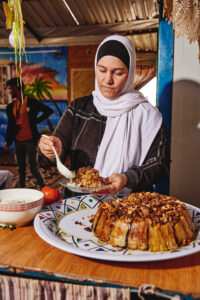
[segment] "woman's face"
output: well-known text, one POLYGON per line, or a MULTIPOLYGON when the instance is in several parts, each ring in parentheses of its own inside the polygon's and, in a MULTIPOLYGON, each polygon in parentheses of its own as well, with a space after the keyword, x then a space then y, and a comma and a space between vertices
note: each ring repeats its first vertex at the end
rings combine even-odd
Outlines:
POLYGON ((117 98, 120 94, 124 87, 127 80, 129 71, 125 64, 118 58, 113 56, 104 56, 99 60, 97 65, 96 68, 96 76, 99 88, 103 96, 111 100, 117 98))

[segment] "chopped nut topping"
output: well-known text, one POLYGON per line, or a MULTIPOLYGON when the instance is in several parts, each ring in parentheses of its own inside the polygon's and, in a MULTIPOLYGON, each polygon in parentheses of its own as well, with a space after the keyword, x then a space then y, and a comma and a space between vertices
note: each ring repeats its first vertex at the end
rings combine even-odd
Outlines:
POLYGON ((182 214, 182 210, 185 209, 185 205, 179 200, 173 197, 159 194, 155 192, 152 193, 148 192, 142 192, 138 193, 133 193, 123 198, 118 198, 111 200, 107 203, 105 203, 104 207, 107 208, 109 207, 109 212, 113 213, 119 217, 124 216, 124 215, 128 218, 136 218, 141 220, 147 218, 153 219, 152 224, 154 225, 160 222, 163 223, 171 222, 174 217, 177 223, 177 221, 182 214))
POLYGON ((75 178, 72 181, 73 183, 80 184, 80 186, 85 187, 100 187, 102 184, 102 179, 99 175, 99 174, 98 170, 94 169, 89 166, 87 167, 83 167, 79 169, 77 173, 75 178))

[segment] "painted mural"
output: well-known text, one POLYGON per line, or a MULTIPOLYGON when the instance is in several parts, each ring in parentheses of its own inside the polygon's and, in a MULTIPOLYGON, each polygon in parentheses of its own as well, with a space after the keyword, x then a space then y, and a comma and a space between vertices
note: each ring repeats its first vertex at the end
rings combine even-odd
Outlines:
MULTIPOLYGON (((41 101, 53 108, 54 112, 49 118, 50 124, 45 121, 39 124, 39 130, 42 131, 54 128, 57 124, 61 116, 67 105, 67 47, 26 47, 26 56, 22 54, 22 71, 21 76, 25 86, 25 93, 41 101)), ((3 147, 7 125, 6 106, 11 100, 6 90, 6 83, 8 79, 16 76, 16 73, 14 49, 10 48, 0 48, 0 147, 3 147)))

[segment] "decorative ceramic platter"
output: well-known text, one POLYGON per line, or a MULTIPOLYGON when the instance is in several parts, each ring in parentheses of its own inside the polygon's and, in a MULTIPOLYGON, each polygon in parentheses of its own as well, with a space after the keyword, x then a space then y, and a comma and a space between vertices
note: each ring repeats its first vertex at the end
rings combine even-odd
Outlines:
POLYGON ((82 187, 78 185, 72 184, 68 181, 66 180, 59 182, 61 185, 69 189, 70 191, 78 193, 87 193, 85 194, 91 193, 95 191, 97 191, 102 188, 102 186, 100 187, 82 187))
POLYGON ((85 196, 73 197, 56 202, 42 210, 34 219, 34 227, 38 235, 46 242, 64 251, 88 258, 112 261, 135 262, 153 261, 166 260, 186 256, 200 251, 200 209, 186 203, 198 233, 196 240, 189 245, 173 251, 163 252, 154 252, 134 250, 129 250, 113 247, 105 243, 100 243, 90 230, 91 224, 89 221, 88 217, 96 213, 97 209, 101 202, 116 198, 113 196, 107 196, 97 197, 93 195, 83 195, 85 196))

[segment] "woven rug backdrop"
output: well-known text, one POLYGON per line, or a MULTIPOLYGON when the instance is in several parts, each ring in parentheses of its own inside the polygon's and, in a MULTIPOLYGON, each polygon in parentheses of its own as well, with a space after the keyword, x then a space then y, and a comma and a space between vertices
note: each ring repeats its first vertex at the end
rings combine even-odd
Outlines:
MULTIPOLYGON (((59 183, 60 180, 63 179, 63 176, 58 173, 57 167, 51 166, 52 167, 40 166, 40 170, 44 178, 46 185, 56 189, 58 189, 62 192, 63 188, 59 183)), ((26 188, 29 188, 36 189, 40 190, 40 188, 37 184, 37 182, 35 178, 33 176, 28 167, 27 166, 26 179, 26 188)), ((15 176, 12 182, 11 187, 12 188, 16 187, 16 185, 18 180, 18 176, 15 176)))
MULTIPOLYGON (((39 156, 39 164, 40 170, 44 178, 46 185, 60 190, 62 192, 63 188, 59 183, 60 180, 64 177, 58 172, 57 167, 52 165, 52 164, 49 160, 39 156)), ((15 166, 17 167, 15 156, 13 151, 11 150, 7 152, 3 151, 5 150, 0 149, 0 165, 4 166, 8 166, 8 170, 10 165, 11 166, 15 166)), ((36 180, 32 175, 28 166, 27 165, 26 178, 26 188, 40 189, 39 188, 37 184, 36 180)), ((10 188, 15 188, 18 180, 18 176, 14 176, 10 188)))

